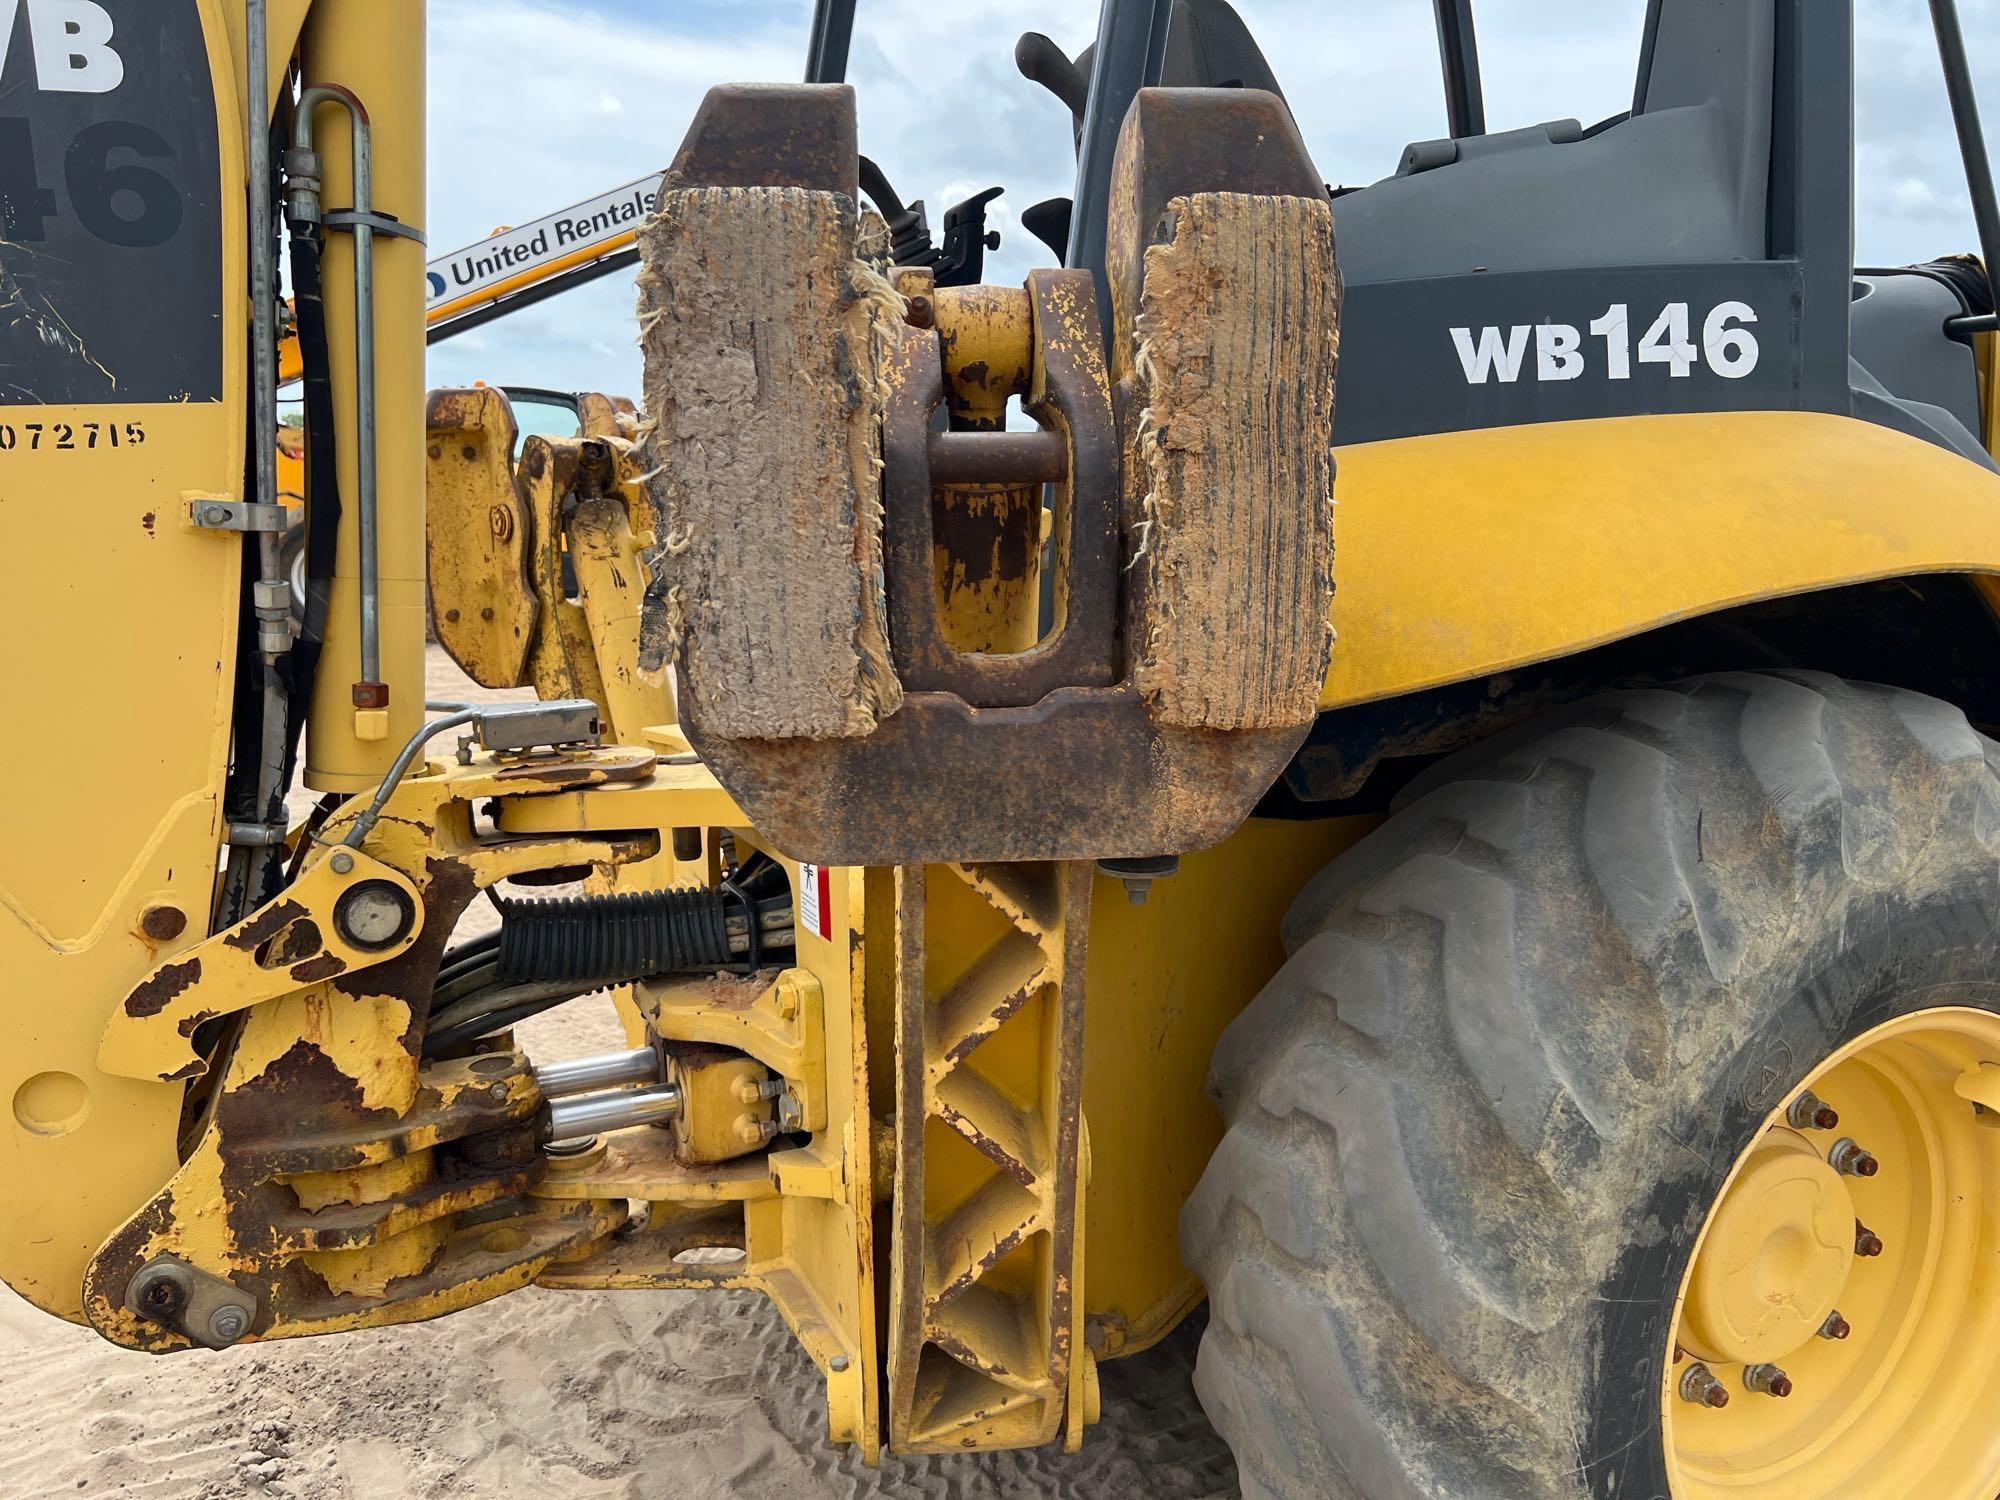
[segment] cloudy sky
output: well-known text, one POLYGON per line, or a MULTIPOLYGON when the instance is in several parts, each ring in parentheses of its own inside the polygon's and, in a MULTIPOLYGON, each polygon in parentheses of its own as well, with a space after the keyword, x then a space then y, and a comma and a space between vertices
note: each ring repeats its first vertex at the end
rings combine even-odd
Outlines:
MULTIPOLYGON (((800 78, 812 11, 809 0, 430 0, 431 104, 430 244, 444 252, 659 169, 672 155, 705 88, 715 82, 800 78)), ((1095 36, 1096 0, 1028 0, 982 7, 921 0, 860 0, 850 76, 858 92, 862 144, 906 198, 924 198, 936 230, 945 206, 990 184, 1007 189, 990 214, 1004 245, 987 263, 987 280, 1009 282, 1053 258, 1015 223, 1017 210, 1070 190, 1073 161, 1067 112, 1013 69, 1012 44, 1023 29, 1043 30, 1073 55, 1095 36)), ((1324 177, 1357 185, 1388 174, 1405 143, 1446 134, 1430 0, 1237 0, 1286 92, 1324 177)), ((1857 0, 1858 253, 1865 264, 1903 263, 1976 246, 1924 0, 1857 0)), ((1482 0, 1478 7, 1490 129, 1573 116, 1588 124, 1629 106, 1644 0, 1482 0)), ((638 394, 630 273, 614 276, 433 348, 431 385, 491 382, 638 394)), ((2000 0, 1959 0, 1990 129, 2000 142, 2000 0)))

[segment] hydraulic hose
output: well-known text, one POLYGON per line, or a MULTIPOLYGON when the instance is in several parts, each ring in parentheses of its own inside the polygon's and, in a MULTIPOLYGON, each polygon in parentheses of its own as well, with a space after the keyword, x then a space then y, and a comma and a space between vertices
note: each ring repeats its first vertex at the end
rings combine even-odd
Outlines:
POLYGON ((502 985, 563 980, 581 984, 608 984, 652 975, 727 967, 733 960, 728 909, 742 901, 724 889, 687 889, 499 902, 502 919, 497 978, 502 985))

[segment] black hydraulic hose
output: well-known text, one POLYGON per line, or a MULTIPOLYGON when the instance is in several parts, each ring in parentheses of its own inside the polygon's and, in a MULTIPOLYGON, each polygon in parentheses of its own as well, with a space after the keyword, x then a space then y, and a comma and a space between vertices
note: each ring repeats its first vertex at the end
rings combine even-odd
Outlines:
POLYGON ((428 1058, 595 990, 634 979, 721 970, 752 972, 763 963, 766 950, 791 946, 791 904, 788 886, 772 895, 755 894, 756 886, 771 883, 778 867, 755 864, 718 887, 493 902, 502 917, 499 931, 474 938, 448 952, 439 968, 423 1050, 428 1058))
POLYGON ((336 462, 334 397, 321 262, 322 242, 310 225, 292 225, 291 264, 297 335, 302 364, 302 398, 305 418, 307 523, 306 556, 307 587, 302 632, 292 654, 296 701, 302 704, 311 684, 324 642, 342 506, 336 462))
POLYGON ((887 221, 893 221, 906 213, 906 208, 878 165, 871 158, 860 156, 858 170, 858 183, 861 190, 875 205, 887 221))
POLYGON ((423 1056, 430 1058, 578 998, 573 985, 560 982, 499 987, 465 1002, 433 1017, 423 1042, 423 1056))
POLYGON ((555 981, 602 985, 660 974, 722 968, 732 961, 727 909, 741 900, 720 889, 686 889, 498 902, 502 916, 497 978, 500 984, 555 981))

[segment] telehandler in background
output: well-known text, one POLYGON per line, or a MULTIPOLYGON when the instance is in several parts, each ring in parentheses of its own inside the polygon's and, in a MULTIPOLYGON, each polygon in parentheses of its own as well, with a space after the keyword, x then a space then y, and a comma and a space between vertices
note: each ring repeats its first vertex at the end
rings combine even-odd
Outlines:
MULTIPOLYGON (((457 1314, 521 1288, 761 1288, 826 1376, 829 1440, 877 1456, 1088 1441, 1101 1362, 1144 1349, 1209 1298, 1197 1386, 1254 1496, 1987 1499, 2000 1490, 2000 748, 2000 392, 1992 286, 1979 260, 1857 271, 1852 253, 1852 10, 1836 0, 1653 0, 1629 113, 1488 133, 1469 5, 1437 0, 1449 136, 1413 144, 1381 182, 1329 191, 1251 34, 1222 0, 1107 0, 1087 58, 1029 35, 1016 56, 1076 117, 1077 188, 1029 219, 1064 255, 1016 288, 977 284, 970 209, 949 255, 871 163, 846 70, 852 0, 821 0, 805 83, 711 90, 638 233, 645 382, 635 424, 522 440, 500 390, 424 391, 425 13, 407 0, 12 0, 0 5, 0 533, 15 567, 1 619, 15 669, 0 850, 0 1274, 27 1299, 122 1346, 165 1354, 457 1314), (305 605, 293 624, 275 475, 279 254, 289 257, 304 405, 305 605), (510 1028, 602 988, 617 992, 630 1050, 538 1064, 510 1028), (426 715, 425 613, 472 677, 540 700, 426 715), (453 941, 482 898, 498 931, 453 941)), ((1954 4, 1931 4, 1987 265, 2000 227, 1954 4)))

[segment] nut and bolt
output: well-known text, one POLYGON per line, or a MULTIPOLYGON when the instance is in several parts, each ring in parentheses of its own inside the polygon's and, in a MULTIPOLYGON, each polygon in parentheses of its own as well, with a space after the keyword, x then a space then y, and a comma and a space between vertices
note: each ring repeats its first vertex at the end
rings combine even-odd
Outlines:
POLYGON ((250 1320, 248 1312, 239 1305, 230 1304, 215 1308, 209 1319, 208 1328, 212 1337, 224 1343, 234 1343, 248 1331, 250 1320))
POLYGON ((1838 1125, 1839 1115, 1809 1090, 1800 1094, 1788 1107, 1786 1113, 1787 1123, 1796 1129, 1831 1130, 1838 1125))
POLYGON ((201 519, 204 524, 213 527, 220 527, 226 525, 231 517, 227 507, 222 505, 209 505, 202 508, 201 519))
POLYGON ((1819 1337, 1827 1340, 1840 1341, 1850 1338, 1852 1327, 1836 1308, 1830 1313, 1817 1331, 1819 1337))
POLYGON ((1793 1391, 1792 1382, 1782 1369, 1774 1364, 1764 1363, 1747 1366, 1743 1374, 1744 1385, 1748 1390, 1780 1398, 1788 1397, 1793 1391))
POLYGON ((917 295, 907 299, 905 318, 906 324, 914 328, 927 329, 934 325, 934 309, 928 296, 917 295))
POLYGON ((1869 1258, 1880 1256, 1884 1250, 1884 1242, 1871 1230, 1857 1219, 1855 1225, 1855 1254, 1860 1257, 1869 1258))
POLYGON ((1682 1399, 1692 1404, 1717 1409, 1727 1406, 1730 1399, 1729 1392, 1704 1363, 1694 1363, 1684 1372, 1678 1384, 1678 1393, 1682 1399))
POLYGON ((1851 1137, 1844 1137, 1828 1152, 1828 1161, 1840 1174, 1872 1179, 1879 1171, 1879 1163, 1876 1158, 1851 1137))
POLYGON ((509 1096, 508 1086, 503 1082, 496 1082, 489 1085, 486 1091, 489 1097, 497 1102, 505 1102, 509 1096))
POLYGON ((138 1299, 149 1314, 163 1321, 174 1316, 186 1303, 188 1292, 184 1280, 174 1274, 161 1274, 144 1286, 138 1299))

